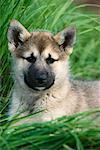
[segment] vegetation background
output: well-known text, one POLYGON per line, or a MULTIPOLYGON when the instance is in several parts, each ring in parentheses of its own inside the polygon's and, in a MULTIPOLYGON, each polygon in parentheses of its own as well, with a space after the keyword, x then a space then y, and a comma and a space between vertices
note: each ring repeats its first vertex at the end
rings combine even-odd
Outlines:
MULTIPOLYGON (((91 115, 94 113, 100 112, 99 110, 78 114, 68 117, 64 117, 55 121, 47 123, 35 123, 27 125, 23 125, 18 127, 10 127, 12 123, 15 118, 13 120, 7 121, 6 113, 8 106, 11 93, 11 89, 13 85, 13 81, 10 74, 11 70, 11 57, 7 45, 7 33, 9 22, 13 19, 17 19, 30 31, 37 29, 43 29, 48 30, 54 33, 54 34, 68 26, 75 26, 77 31, 77 37, 73 53, 70 59, 70 67, 74 77, 79 78, 90 80, 100 79, 100 18, 100 14, 95 14, 92 12, 86 11, 87 5, 85 4, 76 6, 73 2, 73 0, 29 0, 0 0, 0 118, 0 150, 7 149, 23 149, 23 145, 25 149, 66 149, 70 150, 75 149, 81 150, 82 149, 96 149, 100 148, 100 136, 99 132, 100 130, 99 121, 95 120, 87 119, 89 115, 91 115)), ((100 4, 95 7, 100 7, 100 4)))

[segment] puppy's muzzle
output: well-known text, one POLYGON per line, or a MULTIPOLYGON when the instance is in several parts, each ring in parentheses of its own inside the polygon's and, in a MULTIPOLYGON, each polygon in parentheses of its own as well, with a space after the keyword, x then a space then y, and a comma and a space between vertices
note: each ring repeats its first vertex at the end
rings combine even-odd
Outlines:
POLYGON ((27 85, 31 88, 35 90, 44 90, 49 88, 54 84, 55 78, 54 74, 51 72, 46 70, 42 70, 42 71, 36 68, 30 67, 27 72, 24 73, 24 80, 27 85))
POLYGON ((39 73, 36 77, 37 82, 39 85, 43 85, 47 83, 47 78, 48 80, 47 75, 48 77, 47 73, 39 73))

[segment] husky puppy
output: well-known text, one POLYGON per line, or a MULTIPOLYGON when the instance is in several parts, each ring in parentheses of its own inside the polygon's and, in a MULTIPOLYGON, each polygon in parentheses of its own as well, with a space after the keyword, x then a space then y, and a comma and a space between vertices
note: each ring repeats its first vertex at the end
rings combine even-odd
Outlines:
POLYGON ((13 65, 12 65, 14 73, 14 87, 12 95, 10 108, 9 111, 9 115, 12 116, 22 112, 22 116, 30 114, 38 111, 43 110, 41 113, 36 115, 36 117, 31 118, 31 121, 35 120, 36 121, 46 121, 54 119, 58 117, 71 115, 77 112, 87 111, 89 108, 93 108, 100 107, 100 81, 86 81, 74 80, 70 77, 68 59, 71 53, 72 53, 73 45, 75 38, 75 29, 73 28, 64 29, 64 30, 55 35, 50 34, 52 33, 41 31, 34 31, 31 33, 26 30, 24 26, 17 21, 13 20, 10 25, 8 32, 8 41, 9 49, 12 55, 13 65))

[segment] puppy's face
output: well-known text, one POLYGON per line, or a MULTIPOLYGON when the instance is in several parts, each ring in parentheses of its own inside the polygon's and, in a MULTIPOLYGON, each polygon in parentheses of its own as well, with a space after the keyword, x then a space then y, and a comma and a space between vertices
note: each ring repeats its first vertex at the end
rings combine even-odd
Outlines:
POLYGON ((19 22, 15 20, 11 22, 8 32, 9 49, 13 55, 15 63, 14 65, 15 75, 17 79, 18 79, 20 83, 23 83, 30 88, 34 90, 45 90, 55 85, 60 84, 65 78, 67 74, 66 68, 67 64, 66 60, 69 55, 72 51, 72 47, 75 35, 75 30, 72 28, 63 31, 54 36, 51 33, 47 32, 35 32, 29 33, 19 22))

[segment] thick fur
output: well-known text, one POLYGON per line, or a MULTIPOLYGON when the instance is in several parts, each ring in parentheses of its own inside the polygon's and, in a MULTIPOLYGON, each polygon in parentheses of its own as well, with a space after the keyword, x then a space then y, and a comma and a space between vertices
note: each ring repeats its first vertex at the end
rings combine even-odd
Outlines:
POLYGON ((17 21, 13 20, 11 23, 8 32, 9 49, 10 49, 12 55, 13 61, 14 80, 15 82, 11 100, 11 103, 9 111, 9 115, 12 116, 16 115, 17 113, 21 113, 21 116, 27 115, 35 112, 43 110, 42 112, 31 118, 30 121, 46 121, 54 119, 58 117, 71 115, 77 112, 85 111, 91 108, 95 108, 100 107, 100 81, 87 81, 73 80, 70 76, 68 59, 70 54, 72 51, 72 47, 75 37, 75 30, 70 28, 61 32, 54 36, 51 33, 39 31, 30 33, 17 21), (42 86, 39 90, 34 90, 27 85, 24 80, 24 76, 23 72, 27 72, 28 68, 29 68, 30 64, 25 58, 29 57, 32 52, 37 59, 36 67, 40 70, 44 69, 44 67, 46 71, 49 67, 44 60, 48 57, 49 53, 56 61, 52 64, 50 64, 50 68, 55 76, 55 80, 53 85, 49 89, 42 90, 42 86), (15 36, 14 33, 18 33, 15 36))

